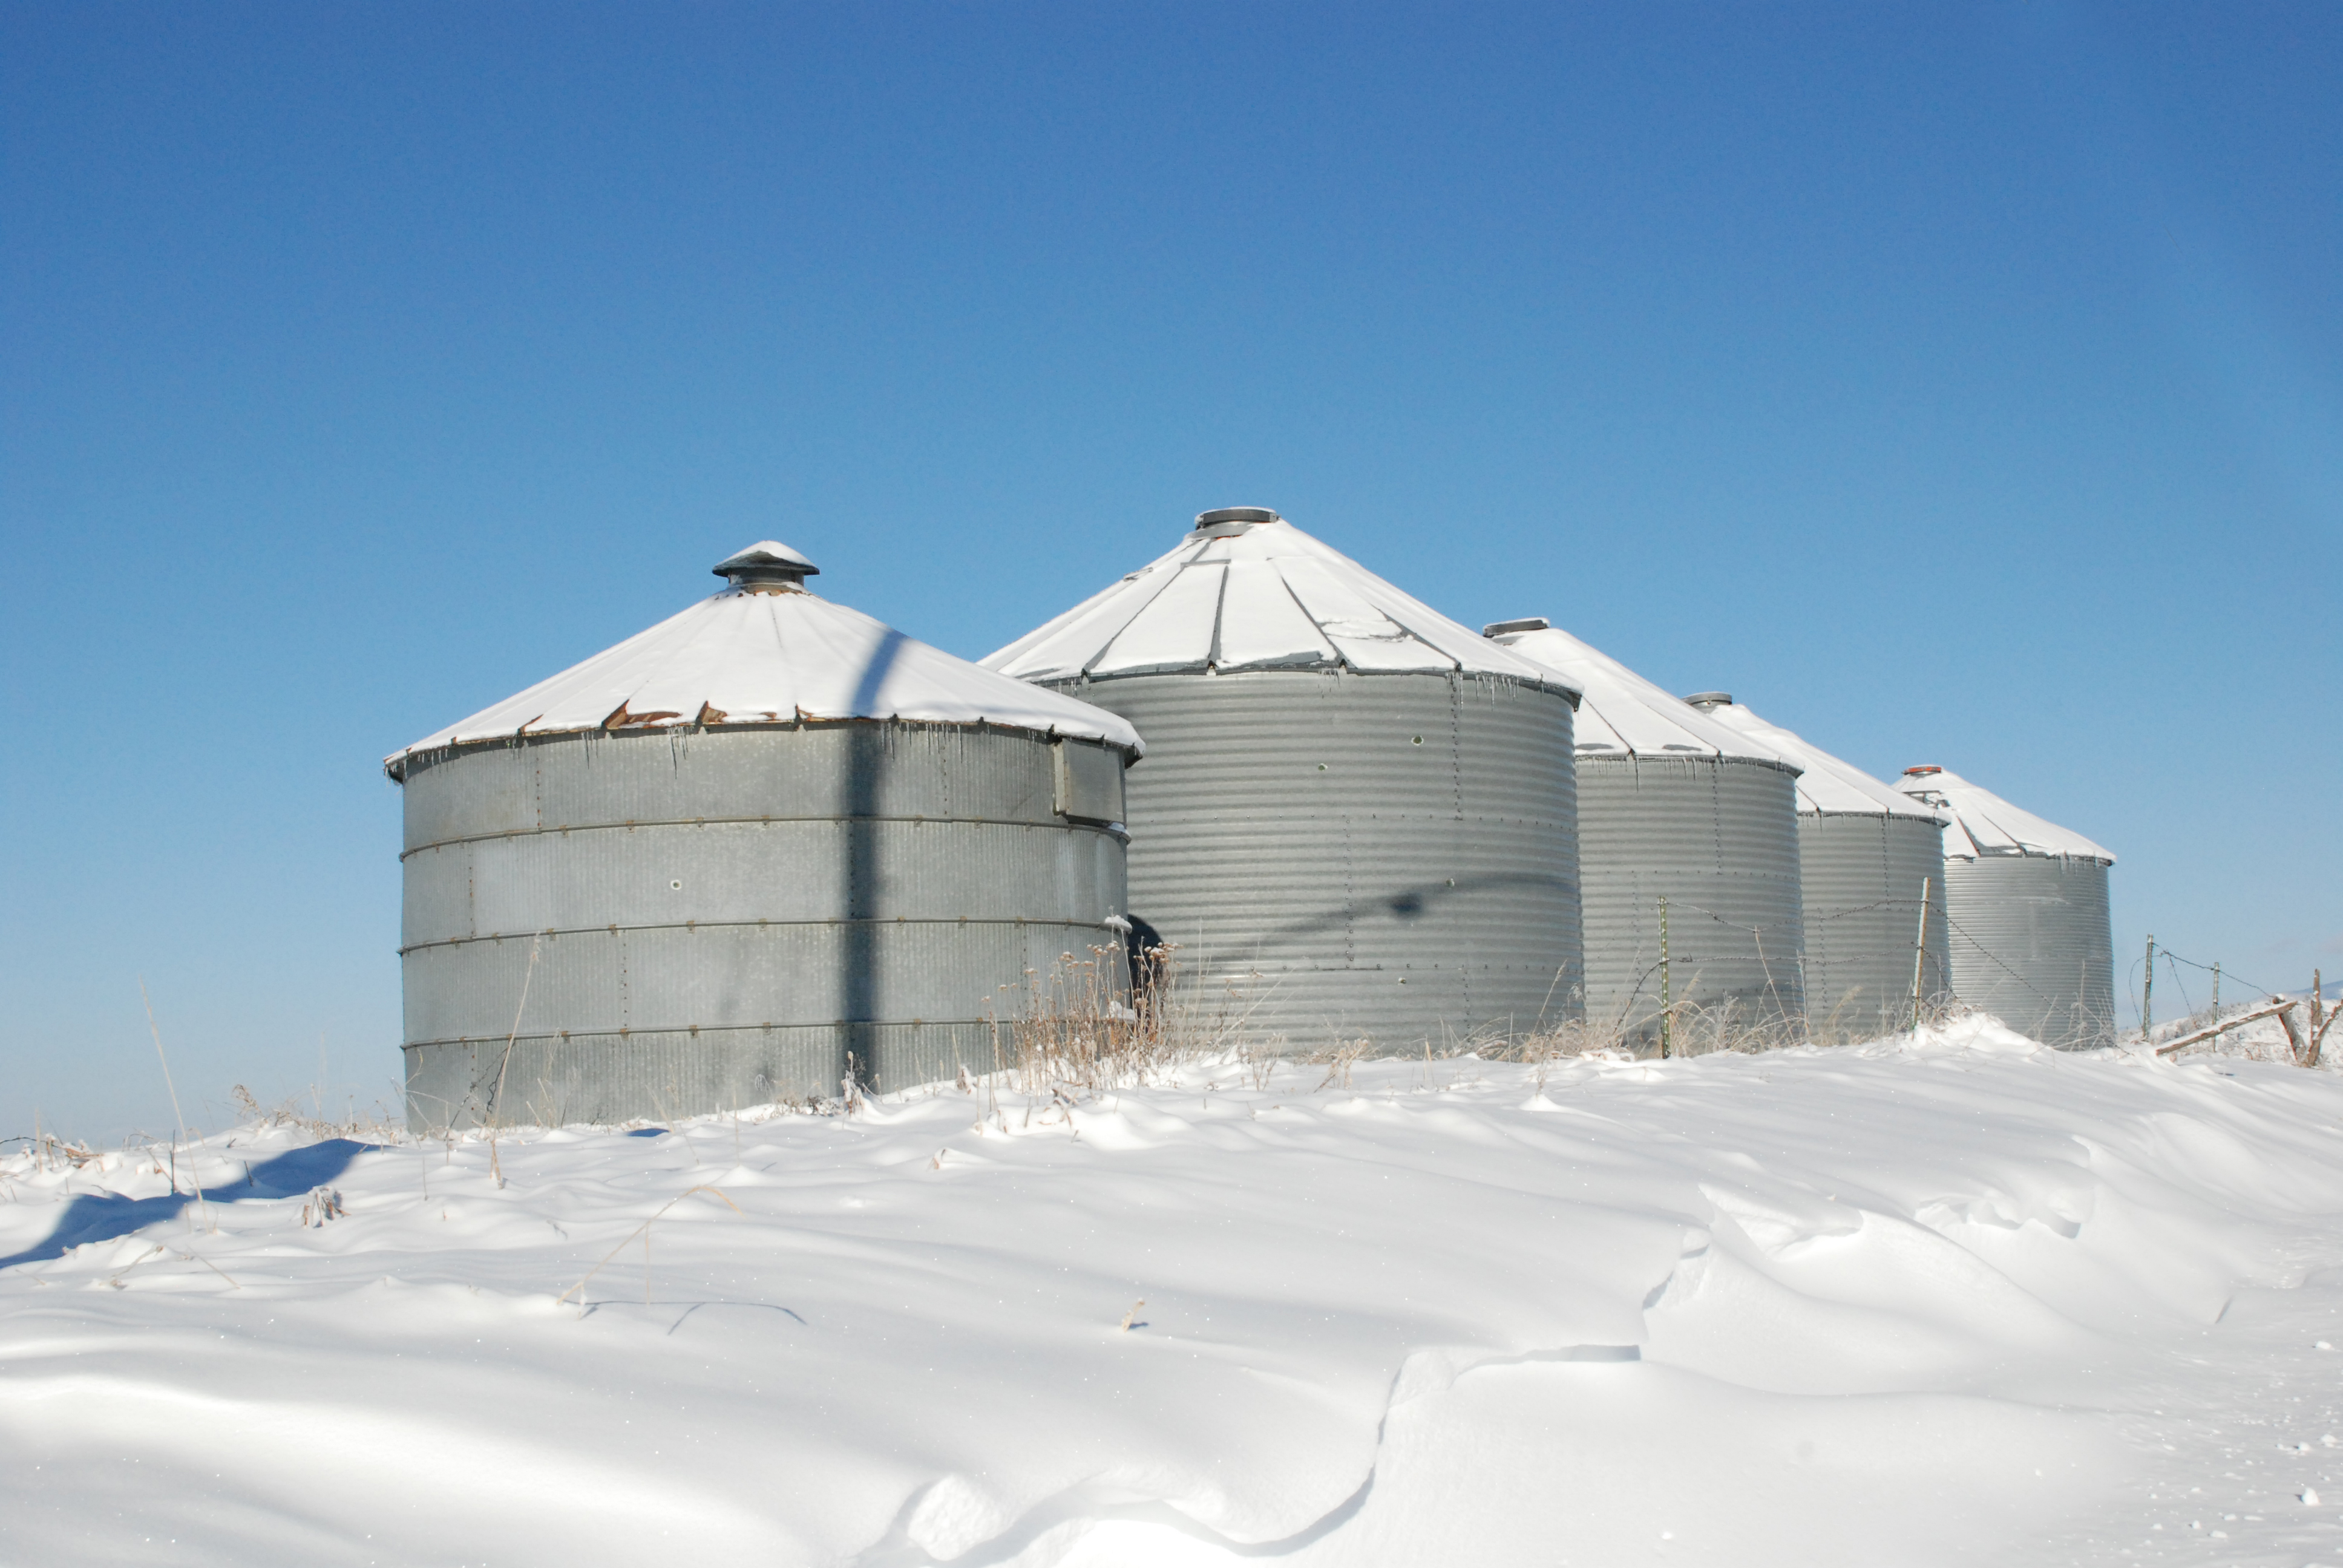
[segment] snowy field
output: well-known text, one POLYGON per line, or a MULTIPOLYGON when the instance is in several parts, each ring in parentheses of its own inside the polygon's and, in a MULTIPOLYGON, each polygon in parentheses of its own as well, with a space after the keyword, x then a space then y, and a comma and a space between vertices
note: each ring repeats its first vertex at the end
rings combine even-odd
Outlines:
POLYGON ((0 1161, 0 1561, 13 1563, 921 1564, 1928 1564, 2343 1563, 2343 1076, 2262 1061, 2056 1055, 1978 1021, 1872 1047, 1538 1069, 1460 1060, 1319 1068, 1192 1067, 1172 1085, 1064 1101, 943 1087, 833 1116, 780 1113, 377 1146, 251 1127, 178 1156, 209 1200, 175 1199, 154 1158, 117 1152, 65 1170, 0 1161))

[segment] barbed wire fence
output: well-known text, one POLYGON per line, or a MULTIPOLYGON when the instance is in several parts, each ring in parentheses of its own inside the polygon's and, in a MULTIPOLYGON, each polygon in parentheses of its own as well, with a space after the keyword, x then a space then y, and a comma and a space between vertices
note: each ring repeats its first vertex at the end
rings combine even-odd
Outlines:
POLYGON ((2142 956, 2128 967, 2126 982, 2140 1016, 2139 1044, 2153 1047, 2158 1055, 2173 1054, 2198 1044, 2210 1044, 2230 1031, 2265 1018, 2275 1019, 2285 1038, 2286 1056, 2299 1066, 2318 1067, 2324 1040, 2343 1009, 2343 1002, 2331 1006, 2326 1001, 2323 971, 2315 968, 2307 996, 2296 997, 2283 989, 2246 980, 2245 990, 2257 1000, 2237 1000, 2225 1006, 2221 999, 2222 981, 2245 980, 2220 961, 2202 962, 2158 946, 2151 934, 2142 956), (2153 987, 2158 958, 2187 1011, 2160 1030, 2153 1018, 2153 987), (2198 1010, 2182 968, 2197 970, 2210 982, 2207 1006, 2198 1010), (2298 1023, 2294 1015, 2298 1008, 2307 1010, 2308 1029, 2298 1023), (2167 1038, 2158 1045, 2159 1032, 2167 1038))
MULTIPOLYGON (((1817 1036, 1809 1010, 1814 998, 1806 930, 1815 921, 1749 920, 1683 899, 1662 897, 1655 900, 1662 952, 1636 971, 1626 995, 1614 1004, 1615 1024, 1625 1033, 1656 1026, 1661 1055, 1673 1055, 1680 1024, 1706 1022, 1713 1037, 1736 1032, 1730 1013, 1735 998, 1708 1002, 1697 999, 1703 970, 1695 969, 1687 986, 1676 986, 1674 970, 1684 961, 1671 951, 1670 919, 1690 916, 1748 938, 1748 950, 1763 979, 1756 1002, 1757 1016, 1741 1024, 1738 1032, 1758 1040, 1789 1030, 1803 1042, 1817 1036), (1784 985, 1775 963, 1795 963, 1799 980, 1795 998, 1784 985), (1648 1017, 1636 1016, 1656 990, 1657 1009, 1648 1017)), ((1931 924, 1946 935, 1957 929, 1937 898, 1883 898, 1822 916, 1820 924, 1884 912, 1911 915, 1912 938, 1885 949, 1835 950, 1827 962, 1836 968, 1890 960, 1914 963, 1914 987, 1878 998, 1882 1030, 1915 1026, 1932 1005, 1940 1007, 1951 1000, 1948 954, 1939 954, 1933 985, 1929 984, 1927 940, 1931 924)), ((1824 1022, 1820 1034, 1835 1037, 1839 1013, 1855 993, 1851 990, 1824 1022)))
POLYGON ((1677 964, 1664 935, 1667 918, 1691 916, 1747 936, 1751 953, 1765 979, 1763 993, 1779 1018, 1794 1021, 1809 1040, 1835 1035, 1846 998, 1818 1025, 1806 1009, 1813 1000, 1808 966, 1814 958, 1805 940, 1806 927, 1885 913, 1910 914, 1913 936, 1885 949, 1834 950, 1825 962, 1835 969, 1892 959, 1913 961, 1916 979, 1912 990, 1879 999, 1882 1028, 1914 1027, 1931 1012, 1958 1005, 1950 972, 1954 938, 2048 1016, 2067 1020, 2057 1044, 2086 1038, 2114 1038, 2115 1020, 2095 1016, 2087 983, 2079 983, 2075 998, 2051 994, 1953 915, 1939 896, 1922 898, 1888 897, 1835 910, 1815 920, 1802 919, 1794 953, 1799 972, 1799 1005, 1794 1007, 1778 981, 1765 942, 1773 932, 1778 955, 1785 921, 1750 921, 1680 899, 1663 899, 1663 951, 1636 972, 1627 996, 1614 1006, 1618 1023, 1628 1031, 1657 1025, 1663 1055, 1672 1054, 1676 1022, 1711 1004, 1694 1003, 1689 993, 1697 990, 1701 972, 1695 970, 1690 988, 1676 987, 1672 971, 1677 964), (1927 970, 1929 925, 1942 933, 1945 942, 1932 987, 1927 970), (1638 1020, 1638 1010, 1651 999, 1657 980, 1658 1006, 1654 1014, 1638 1020))
MULTIPOLYGON (((1625 1045, 1644 1037, 1664 1057, 1686 1053, 1676 1040, 1687 1025, 1703 1024, 1713 1041, 1736 1038, 1754 1049, 1789 1040, 1817 1043, 1840 1032, 1838 1014, 1859 987, 1840 995, 1827 1018, 1814 1019, 1813 963, 1836 969, 1909 959, 1915 978, 1908 993, 1877 999, 1883 1032, 1975 1003, 1955 992, 1952 972, 1954 945, 1996 973, 1996 990, 2015 992, 2038 1006, 2046 1021, 2064 1021, 2049 1045, 2122 1042, 2110 1006, 2092 1002, 2088 971, 2078 977, 2075 996, 2054 994, 1953 915, 1939 895, 1918 898, 1885 897, 1799 921, 1794 937, 1789 921, 1746 920, 1684 898, 1655 897, 1660 951, 1636 970, 1603 1024, 1625 1045), (1755 995, 1705 997, 1702 986, 1706 966, 1721 957, 1704 943, 1692 942, 1695 956, 1680 956, 1681 927, 1685 920, 1712 925, 1746 938, 1746 954, 1763 979, 1755 995), (1812 928, 1892 912, 1913 917, 1910 938, 1885 946, 1835 948, 1820 959, 1806 940, 1812 928), (1784 986, 1775 964, 1795 962, 1799 982, 1795 999, 1784 986), (1930 954, 1931 930, 1942 935, 1944 951, 1930 954), (1932 987, 1928 960, 1937 960, 1932 987)), ((2297 1029, 2285 991, 2226 968, 2152 945, 2127 970, 2127 988, 2143 1020, 2137 1043, 2153 1045, 2165 1034, 2191 1044, 2260 1017, 2277 1017, 2286 1030, 2294 1060, 2318 1066, 2321 1040, 2343 1010, 2343 1000, 2327 1004, 2322 976, 2315 971, 2308 1000, 2310 1029, 2297 1029), (2185 1015, 2161 1029, 2153 1022, 2153 980, 2159 958, 2167 982, 2181 1000, 2185 1015), (2205 985, 2207 1002, 2199 1008, 2197 984, 2205 985)))

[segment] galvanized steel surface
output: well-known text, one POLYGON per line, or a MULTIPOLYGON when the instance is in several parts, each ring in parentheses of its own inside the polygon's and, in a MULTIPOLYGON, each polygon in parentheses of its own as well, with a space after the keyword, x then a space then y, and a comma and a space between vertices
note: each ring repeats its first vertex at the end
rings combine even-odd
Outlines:
MULTIPOLYGON (((406 779, 404 975, 410 1117, 418 1126, 499 1119, 568 1121, 662 1117, 838 1091, 849 1060, 880 1089, 900 1087, 993 1062, 987 1004, 1000 988, 1117 939, 1105 921, 1124 910, 1124 847, 1115 831, 1060 814, 1062 767, 1042 737, 991 729, 874 722, 650 734, 567 735, 471 747, 411 761, 406 779)), ((1089 810, 1120 769, 1082 767, 1089 810)))
POLYGON ((2010 854, 1946 859, 1952 987, 1961 1000, 1998 1016, 2012 1028, 2051 1045, 2074 1049, 2112 1043, 2115 1029, 2112 948, 2106 866, 2092 859, 2010 854))
POLYGON ((1660 900, 1667 900, 1667 983, 1671 1000, 1712 1009, 1729 1002, 1740 1019, 1772 1022, 1799 1019, 1804 1008, 1799 970, 1804 938, 1792 773, 1783 767, 1728 758, 1606 758, 1577 757, 1579 859, 1583 871, 1588 1016, 1598 1021, 1615 1020, 1640 1039, 1655 1035, 1663 986, 1660 900))
POLYGON ((1510 1034, 1576 1014, 1581 949, 1570 702, 1554 690, 1472 675, 1293 672, 1155 675, 1061 684, 1059 689, 1131 719, 1148 741, 1148 759, 1129 776, 1131 910, 1182 948, 1178 961, 1213 996, 1238 986, 1250 1035, 1299 1051, 1363 1037, 1399 1050, 1459 1040, 1480 1029, 1510 1034))
POLYGON ((1804 977, 1810 1027, 1818 1040, 1861 1039, 1909 1026, 1917 955, 1919 996, 1925 1000, 1950 993, 1942 831, 1931 819, 1906 815, 1808 812, 1796 817, 1805 949, 1804 977), (1928 904, 1925 954, 1915 947, 1922 936, 1921 902, 1925 888, 1928 904))

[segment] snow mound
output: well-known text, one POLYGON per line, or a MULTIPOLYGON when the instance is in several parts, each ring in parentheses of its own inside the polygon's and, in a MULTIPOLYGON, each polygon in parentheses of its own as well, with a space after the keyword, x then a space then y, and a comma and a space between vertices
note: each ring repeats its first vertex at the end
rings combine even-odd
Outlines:
POLYGON ((832 1117, 765 1111, 649 1129, 572 1129, 381 1143, 249 1128, 164 1160, 124 1151, 60 1166, 21 1152, 0 1161, 1 1528, 11 1561, 634 1563, 647 1553, 719 1563, 909 1565, 1587 1563, 1829 1564, 2304 1560, 2343 1545, 2332 1512, 2343 1406, 2328 1343, 2343 1334, 2343 1083, 2277 1065, 2054 1053, 1973 1018, 1870 1047, 1651 1061, 1378 1063, 1189 1069, 1179 1082, 1100 1095, 936 1089, 832 1117))
POLYGON ((1855 1048, 1858 1054, 1874 1059, 1891 1056, 1939 1057, 1970 1054, 1995 1056, 2031 1056, 2051 1049, 2011 1029, 1991 1014, 1975 1010, 1943 1022, 1855 1048))

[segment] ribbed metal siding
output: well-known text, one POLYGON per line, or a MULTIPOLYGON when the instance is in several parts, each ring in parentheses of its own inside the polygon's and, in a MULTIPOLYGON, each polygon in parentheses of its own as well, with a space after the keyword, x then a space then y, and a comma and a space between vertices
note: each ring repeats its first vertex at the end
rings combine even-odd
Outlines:
POLYGON ((1660 899, 1668 900, 1670 992, 1673 1000, 1708 1009, 1730 1001, 1740 1017, 1755 1021, 1795 1020, 1804 1010, 1799 970, 1803 934, 1793 774, 1756 762, 1694 757, 1617 759, 1578 758, 1579 849, 1583 874, 1589 1017, 1618 1020, 1639 1037, 1654 1033, 1661 990, 1660 899))
POLYGON ((2111 1043, 2114 1037, 2113 961, 2106 866, 2096 861, 2011 854, 1946 861, 1952 988, 1961 1000, 1994 1014, 2022 1033, 2052 1045, 2073 1049, 2111 1043))
POLYGON ((1916 940, 1921 934, 1920 906, 1925 885, 1929 906, 1919 979, 1923 1000, 1949 993, 1942 829, 1931 820, 1885 814, 1801 812, 1796 819, 1805 947, 1805 986, 1811 1030, 1820 1040, 1862 1039, 1909 1026, 1916 940))
POLYGON ((419 1127, 485 1116, 558 1121, 663 1117, 837 1091, 849 1055, 880 1088, 900 1087, 992 1064, 987 999, 1058 960, 1116 940, 1103 921, 1124 910, 1124 846, 1113 833, 1057 817, 1052 747, 1037 737, 985 729, 873 723, 642 735, 567 735, 465 749, 408 768, 403 957, 409 1116, 419 1127), (527 994, 509 1060, 504 1046, 527 994))
POLYGON ((1295 1052, 1363 1036, 1397 1050, 1461 1039, 1481 1030, 1514 1033, 1579 1013, 1574 992, 1581 960, 1571 706, 1559 694, 1483 677, 1316 672, 1137 676, 1058 688, 1130 719, 1148 741, 1147 759, 1129 775, 1131 910, 1181 946, 1180 962, 1211 989, 1239 980, 1251 995, 1250 1032, 1295 1052))

